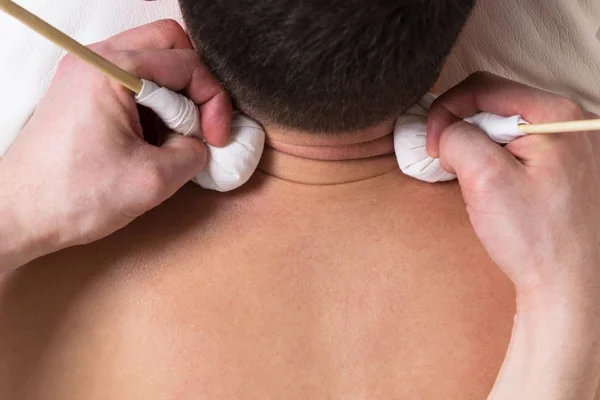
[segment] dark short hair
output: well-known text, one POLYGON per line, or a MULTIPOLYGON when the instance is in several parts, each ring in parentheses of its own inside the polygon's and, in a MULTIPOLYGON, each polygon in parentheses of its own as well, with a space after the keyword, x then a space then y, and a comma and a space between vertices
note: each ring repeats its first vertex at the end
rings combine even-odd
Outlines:
POLYGON ((450 51, 476 0, 179 0, 187 27, 194 44, 202 53, 204 60, 231 95, 238 108, 254 117, 294 129, 331 133, 355 131, 376 125, 402 112, 430 89, 439 75, 444 60, 450 51))

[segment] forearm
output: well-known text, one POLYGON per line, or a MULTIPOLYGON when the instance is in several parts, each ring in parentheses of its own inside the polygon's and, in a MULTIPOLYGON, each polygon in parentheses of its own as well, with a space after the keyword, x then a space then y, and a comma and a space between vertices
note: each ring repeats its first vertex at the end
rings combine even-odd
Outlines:
POLYGON ((520 299, 517 309, 510 346, 503 366, 488 400, 520 399, 537 400, 593 400, 600 380, 600 348, 599 344, 600 330, 595 307, 582 304, 575 306, 562 299, 558 301, 532 301, 520 299))

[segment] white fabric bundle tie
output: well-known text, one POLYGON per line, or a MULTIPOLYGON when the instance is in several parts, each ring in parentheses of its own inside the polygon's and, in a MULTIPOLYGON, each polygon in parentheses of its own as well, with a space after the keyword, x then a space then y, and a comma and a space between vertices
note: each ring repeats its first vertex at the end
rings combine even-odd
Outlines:
MULTIPOLYGON (((394 131, 394 143, 396 155, 400 169, 407 175, 423 181, 432 183, 453 180, 456 176, 444 170, 441 165, 440 160, 430 157, 426 150, 427 118, 429 108, 436 97, 432 94, 427 94, 416 104, 410 108, 401 116, 397 119, 394 131)), ((505 144, 524 135, 519 129, 519 125, 528 123, 519 116, 503 117, 488 113, 480 113, 464 120, 478 127, 494 141, 501 144, 505 144)))
MULTIPOLYGON (((234 190, 248 181, 258 166, 264 148, 265 138, 265 133, 260 125, 249 118, 235 112, 233 118, 230 136, 228 144, 221 148, 213 147, 206 143, 209 155, 206 169, 194 178, 194 182, 204 188, 223 192, 234 190)), ((136 97, 136 102, 151 109, 158 115, 168 128, 185 136, 193 136, 204 140, 201 130, 201 118, 199 108, 190 99, 143 79, 143 86, 141 91, 136 97)))
POLYGON ((185 136, 196 136, 201 137, 200 116, 200 112, 197 106, 189 99, 168 89, 161 87, 150 81, 142 80, 143 84, 141 91, 135 98, 137 103, 151 109, 158 115, 168 128, 185 136))
MULTIPOLYGON (((259 124, 239 113, 234 113, 229 144, 224 147, 218 148, 208 145, 209 157, 207 168, 193 179, 203 188, 224 192, 234 190, 248 181, 258 166, 265 145, 265 132, 259 124)), ((428 111, 436 96, 429 93, 397 119, 394 131, 394 143, 396 155, 400 169, 407 175, 426 182, 440 182, 455 179, 456 176, 445 171, 441 166, 439 159, 430 158, 426 150, 426 128, 428 111)), ((187 136, 193 136, 203 139, 200 126, 200 112, 198 107, 190 100, 181 95, 160 87, 150 81, 145 81, 142 90, 136 97, 137 102, 153 110, 165 123, 172 130, 187 136)), ((487 113, 481 113, 464 120, 477 126, 497 143, 507 143, 523 135, 519 129, 519 125, 526 123, 520 116, 502 117, 487 113)))

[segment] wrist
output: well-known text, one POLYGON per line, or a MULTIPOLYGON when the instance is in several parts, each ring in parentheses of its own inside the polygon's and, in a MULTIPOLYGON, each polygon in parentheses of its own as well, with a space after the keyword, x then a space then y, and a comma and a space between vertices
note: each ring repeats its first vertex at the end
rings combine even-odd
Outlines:
POLYGON ((585 302, 575 302, 569 296, 546 295, 540 293, 536 296, 517 296, 517 309, 510 346, 504 364, 489 399, 519 398, 553 400, 593 400, 600 378, 600 348, 599 344, 600 332, 596 309, 585 302))
POLYGON ((0 174, 0 185, 2 189, 0 193, 0 274, 21 266, 39 257, 57 250, 58 236, 54 234, 42 224, 35 224, 35 213, 28 209, 30 197, 5 174, 0 174))
POLYGON ((570 359, 573 363, 593 365, 599 363, 600 347, 600 328, 598 307, 585 301, 574 301, 571 297, 543 297, 522 299, 524 298, 517 297, 517 309, 513 330, 521 332, 521 336, 528 344, 528 357, 532 360, 541 357, 547 357, 552 353, 554 361, 563 360, 562 364, 557 366, 566 367, 570 359))
MULTIPOLYGON (((529 325, 537 325, 542 322, 547 323, 569 322, 578 326, 586 325, 591 330, 600 331, 600 301, 598 297, 598 287, 590 279, 579 282, 570 282, 564 279, 552 285, 548 284, 526 292, 517 290, 517 316, 521 318, 523 322, 529 325)), ((600 266, 590 266, 590 269, 600 267, 600 266)))
POLYGON ((525 351, 526 363, 524 374, 529 394, 528 398, 535 398, 539 394, 546 394, 538 398, 553 399, 594 399, 600 377, 600 347, 598 341, 600 329, 597 322, 596 313, 576 305, 560 300, 555 303, 547 303, 543 309, 519 306, 515 322, 516 328, 521 331, 527 347, 525 351))

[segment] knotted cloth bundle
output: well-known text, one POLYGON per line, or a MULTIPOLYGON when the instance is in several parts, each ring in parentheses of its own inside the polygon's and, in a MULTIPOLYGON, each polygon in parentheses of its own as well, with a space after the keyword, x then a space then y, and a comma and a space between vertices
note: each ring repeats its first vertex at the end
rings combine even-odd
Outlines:
POLYGON ((257 168, 263 153, 265 141, 265 133, 261 125, 249 118, 239 113, 234 113, 229 142, 225 147, 219 148, 207 145, 209 157, 206 169, 192 180, 204 188, 222 192, 231 191, 241 186, 249 180, 257 168))
MULTIPOLYGON (((234 190, 248 181, 258 166, 265 145, 265 132, 258 123, 238 113, 234 113, 229 143, 225 147, 219 148, 207 145, 209 157, 206 169, 194 178, 194 182, 204 188, 224 192, 234 190)), ((394 147, 400 169, 407 175, 425 182, 440 182, 455 179, 455 175, 449 173, 442 168, 440 161, 429 156, 426 150, 426 128, 428 111, 436 96, 428 94, 397 119, 394 130, 394 147)), ((143 81, 144 85, 141 92, 135 97, 137 102, 154 110, 170 129, 187 136, 194 136, 202 139, 199 109, 192 101, 180 95, 160 87, 149 81, 143 81)), ((526 123, 520 116, 503 117, 487 113, 481 113, 464 120, 477 126, 497 143, 504 144, 524 135, 519 129, 519 125, 526 123)))
MULTIPOLYGON (((432 183, 453 180, 456 176, 444 170, 441 166, 440 160, 430 157, 426 150, 427 119, 428 111, 435 98, 434 94, 427 94, 416 104, 411 107, 401 116, 397 119, 394 131, 394 140, 395 152, 400 169, 407 175, 423 181, 432 183)), ((519 130, 519 125, 528 123, 519 116, 503 117, 488 113, 480 113, 464 120, 478 127, 494 141, 500 144, 505 144, 525 135, 519 130)))
MULTIPOLYGON (((265 137, 265 132, 259 124, 239 113, 234 113, 229 141, 227 145, 221 148, 215 147, 206 143, 209 155, 206 169, 196 176, 193 180, 203 188, 223 192, 234 190, 248 181, 257 168, 264 149, 265 137)), ((152 109, 171 130, 186 136, 193 136, 203 140, 201 129, 201 118, 198 106, 186 97, 161 87, 150 81, 143 80, 142 90, 135 98, 137 103, 152 109)))

